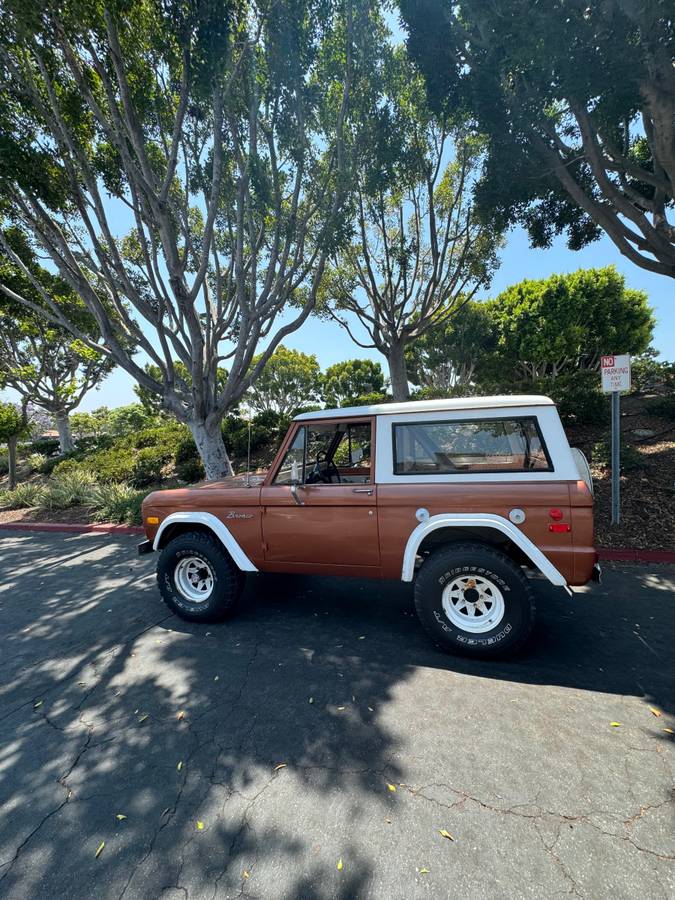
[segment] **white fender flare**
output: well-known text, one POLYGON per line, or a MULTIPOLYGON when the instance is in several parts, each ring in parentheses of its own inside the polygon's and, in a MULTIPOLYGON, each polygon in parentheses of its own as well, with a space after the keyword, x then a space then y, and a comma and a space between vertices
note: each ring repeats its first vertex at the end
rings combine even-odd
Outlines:
POLYGON ((471 514, 455 513, 446 513, 432 516, 418 525, 411 533, 404 552, 401 581, 408 582, 413 581, 415 561, 419 546, 427 535, 440 528, 451 527, 487 527, 498 531, 505 535, 519 547, 532 563, 553 585, 567 587, 566 581, 564 577, 534 543, 506 518, 494 514, 480 513, 471 514))
POLYGON ((162 534, 171 524, 197 524, 205 526, 214 533, 229 552, 234 562, 241 571, 252 572, 257 572, 257 569, 243 550, 224 523, 214 515, 208 512, 190 511, 172 513, 163 520, 153 541, 153 551, 158 549, 162 534))

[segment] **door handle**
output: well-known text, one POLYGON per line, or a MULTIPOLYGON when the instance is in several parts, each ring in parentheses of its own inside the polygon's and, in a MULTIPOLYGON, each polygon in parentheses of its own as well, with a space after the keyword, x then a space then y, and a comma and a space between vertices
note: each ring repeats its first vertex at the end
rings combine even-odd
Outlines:
POLYGON ((373 493, 373 488, 354 488, 352 493, 362 493, 370 495, 374 494, 373 493))

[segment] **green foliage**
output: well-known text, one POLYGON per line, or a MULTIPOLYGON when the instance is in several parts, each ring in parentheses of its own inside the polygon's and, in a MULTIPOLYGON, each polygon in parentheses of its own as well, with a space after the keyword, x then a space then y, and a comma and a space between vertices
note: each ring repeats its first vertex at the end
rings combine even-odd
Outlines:
POLYGON ((645 409, 649 414, 666 419, 671 421, 675 421, 675 391, 662 397, 648 401, 645 405, 645 409))
POLYGON ((471 383, 481 379, 495 353, 498 336, 496 325, 492 312, 493 305, 489 303, 469 301, 440 324, 432 326, 406 349, 406 359, 409 377, 413 383, 427 389, 426 393, 415 394, 421 399, 435 397, 464 396, 471 391, 471 383))
POLYGON ((26 423, 20 412, 14 404, 10 403, 0 403, 0 443, 7 443, 10 439, 19 437, 26 432, 26 423))
POLYGON ((38 507, 45 509, 65 509, 76 506, 83 506, 88 504, 92 490, 96 482, 95 476, 90 471, 84 470, 63 471, 50 479, 40 493, 38 507))
MULTIPOLYGON (((631 445, 623 443, 620 449, 620 468, 622 474, 639 470, 645 468, 646 463, 644 458, 637 448, 631 445)), ((591 450, 591 456, 590 460, 592 464, 606 468, 611 467, 611 441, 607 440, 603 440, 594 444, 591 450)))
POLYGON ((556 402, 563 424, 596 425, 604 425, 610 421, 610 403, 609 396, 601 392, 599 373, 586 370, 579 370, 563 374, 554 379, 549 379, 529 385, 528 390, 547 394, 556 402))
POLYGON ((382 394, 384 386, 384 376, 380 363, 365 359, 352 359, 334 364, 327 368, 323 378, 323 397, 327 407, 334 408, 345 406, 354 405, 357 398, 372 394, 382 394))
POLYGON ((189 484, 193 484, 203 480, 205 476, 204 466, 198 456, 194 458, 186 459, 176 463, 176 475, 180 480, 189 484))
POLYGON ((8 474, 9 469, 9 455, 8 450, 0 449, 0 476, 8 474))
POLYGON ((633 392, 640 393, 661 392, 675 389, 675 363, 658 359, 659 353, 655 348, 651 347, 631 361, 631 383, 633 392))
POLYGON ((138 525, 142 523, 141 510, 141 504, 146 494, 145 490, 137 490, 127 484, 105 484, 94 487, 89 496, 88 503, 93 512, 96 521, 138 525))
POLYGON ((68 472, 73 472, 79 470, 87 470, 95 476, 97 481, 104 483, 130 481, 133 476, 136 456, 133 450, 120 447, 99 451, 89 455, 82 459, 69 458, 57 464, 53 471, 55 476, 68 472))
POLYGON ((546 279, 526 280, 508 288, 489 304, 489 310, 498 333, 497 352, 493 363, 501 373, 506 365, 513 368, 515 379, 523 381, 560 373, 571 368, 598 369, 601 354, 625 353, 639 354, 648 348, 655 320, 644 292, 626 289, 624 277, 612 266, 599 269, 582 269, 567 275, 553 275, 546 279))
MULTIPOLYGON (((319 399, 321 379, 320 368, 315 355, 309 355, 280 345, 269 358, 256 378, 246 396, 247 402, 254 411, 289 414, 299 407, 319 399)), ((251 369, 255 370, 263 358, 259 355, 253 359, 251 369)))
POLYGON ((671 165, 672 101, 661 85, 672 82, 672 4, 665 0, 637 3, 534 3, 524 0, 398 0, 408 32, 408 51, 424 73, 429 101, 436 110, 465 109, 477 131, 488 136, 488 154, 475 197, 480 215, 504 229, 518 222, 527 228, 533 245, 547 248, 558 234, 567 233, 569 247, 575 250, 598 238, 603 228, 623 253, 644 268, 674 277, 673 238, 668 217, 673 205, 673 180, 666 175, 671 165))
POLYGON ((8 490, 0 491, 0 509, 9 509, 32 508, 39 506, 40 501, 43 489, 41 485, 33 482, 27 482, 17 486, 12 490, 8 490))
POLYGON ((41 265, 29 238, 14 226, 0 233, 0 282, 12 291, 12 295, 0 290, 0 387, 11 386, 25 401, 29 401, 51 413, 67 414, 79 404, 86 393, 110 372, 114 364, 108 354, 95 349, 100 336, 96 321, 75 291, 71 290, 61 277, 50 272, 41 265), (48 311, 52 318, 56 315, 68 316, 82 339, 74 338, 72 332, 44 317, 48 311), (31 307, 19 302, 15 297, 22 297, 31 307))
POLYGON ((134 462, 131 483, 138 488, 162 481, 164 467, 173 460, 174 452, 173 447, 163 446, 145 447, 137 453, 134 462))
POLYGON ((48 458, 46 455, 35 452, 28 455, 24 460, 24 464, 29 472, 41 472, 48 458))

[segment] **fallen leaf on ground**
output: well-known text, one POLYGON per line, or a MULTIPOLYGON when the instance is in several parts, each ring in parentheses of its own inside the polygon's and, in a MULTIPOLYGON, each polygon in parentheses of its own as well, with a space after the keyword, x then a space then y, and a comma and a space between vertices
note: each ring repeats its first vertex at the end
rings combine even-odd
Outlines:
POLYGON ((314 698, 312 697, 310 697, 308 702, 311 704, 315 703, 314 702, 314 698))
POLYGON ((359 636, 358 640, 364 640, 366 636, 364 634, 363 636, 359 636))
POLYGON ((369 706, 368 709, 369 711, 374 712, 374 709, 373 708, 369 706))
POLYGON ((279 764, 274 768, 274 771, 277 771, 287 766, 287 764, 283 763, 279 764))
POLYGON ((429 873, 429 869, 427 868, 422 868, 418 870, 419 874, 427 874, 429 873))
POLYGON ((196 826, 198 830, 203 830, 204 828, 204 822, 202 821, 197 821, 196 826))
POLYGON ((249 879, 250 877, 250 873, 246 870, 245 869, 242 873, 242 877, 245 879, 249 879))
POLYGON ((439 832, 440 835, 445 838, 451 841, 454 841, 454 838, 450 832, 449 832, 445 829, 441 829, 439 832))
POLYGON ((33 709, 36 710, 42 706, 44 701, 40 700, 36 702, 35 702, 33 706, 33 709))
POLYGON ((120 821, 127 819, 127 816, 124 814, 116 814, 116 819, 120 821))
POLYGON ((656 708, 652 707, 649 707, 650 712, 656 717, 660 717, 662 715, 661 711, 656 708))
POLYGON ((395 785, 390 783, 387 783, 387 787, 390 792, 396 792, 397 789, 395 785))
POLYGON ((346 709, 346 707, 344 706, 339 706, 341 707, 337 707, 338 712, 339 711, 342 711, 346 709))
POLYGON ((98 858, 103 850, 105 846, 105 841, 102 841, 99 845, 95 853, 95 858, 98 858))
POLYGON ((669 734, 675 734, 675 732, 672 728, 666 727, 662 730, 665 732, 669 734))
POLYGON ((342 871, 343 869, 343 862, 342 858, 340 858, 337 863, 337 869, 338 871, 342 871))
POLYGON ((183 765, 183 761, 179 761, 177 765, 177 770, 180 771, 182 770, 183 765))
POLYGON ((185 711, 183 710, 182 710, 178 712, 177 716, 177 720, 181 720, 184 719, 185 715, 185 711))
POLYGON ((214 681, 218 681, 219 680, 219 676, 217 674, 214 678, 214 681))
POLYGON ((614 721, 612 721, 611 723, 610 721, 610 726, 614 728, 617 728, 622 726, 622 723, 614 721))
POLYGON ((142 723, 149 718, 149 715, 147 714, 143 714, 138 720, 138 724, 142 723))

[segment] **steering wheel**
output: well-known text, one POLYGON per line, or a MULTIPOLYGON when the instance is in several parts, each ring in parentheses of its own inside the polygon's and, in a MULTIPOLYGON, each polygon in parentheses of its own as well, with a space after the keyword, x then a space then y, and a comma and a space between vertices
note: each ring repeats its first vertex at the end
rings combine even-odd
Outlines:
POLYGON ((341 480, 339 471, 333 462, 327 460, 327 455, 325 451, 319 451, 316 456, 315 464, 311 473, 307 480, 307 483, 315 483, 319 482, 332 485, 334 476, 340 484, 341 480), (326 465, 322 469, 322 464, 326 465))

